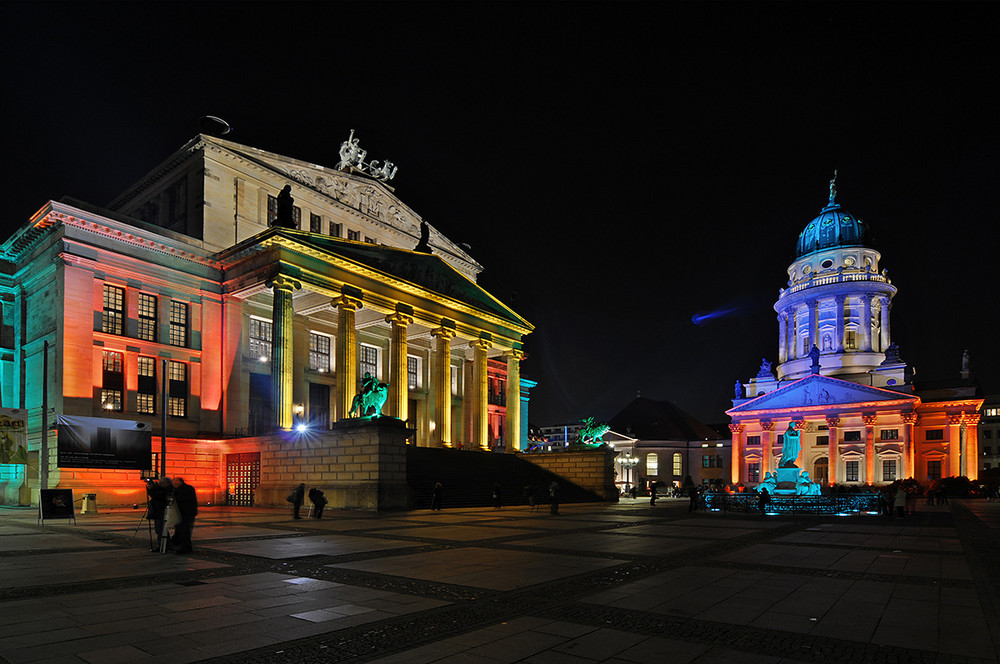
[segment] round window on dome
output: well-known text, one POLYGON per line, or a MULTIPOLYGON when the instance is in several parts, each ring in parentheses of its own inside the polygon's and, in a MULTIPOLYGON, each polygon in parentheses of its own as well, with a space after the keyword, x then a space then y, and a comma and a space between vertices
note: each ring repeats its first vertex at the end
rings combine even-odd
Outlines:
POLYGON ((855 259, 851 257, 845 257, 843 263, 844 261, 844 265, 849 267, 854 265, 855 263, 855 259))
POLYGON ((833 265, 833 261, 830 259, 829 259, 822 261, 821 266, 825 269, 831 268, 833 265))
POLYGON ((805 265, 802 270, 803 274, 808 274, 812 271, 812 267, 809 265, 805 265))

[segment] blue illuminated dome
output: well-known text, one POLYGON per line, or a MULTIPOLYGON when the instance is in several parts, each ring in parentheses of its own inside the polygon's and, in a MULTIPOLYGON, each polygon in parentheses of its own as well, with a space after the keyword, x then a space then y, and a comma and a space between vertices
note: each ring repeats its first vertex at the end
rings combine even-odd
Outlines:
POLYGON ((796 249, 796 259, 814 252, 836 247, 863 246, 868 238, 868 227, 863 221, 840 206, 835 199, 836 195, 835 176, 830 185, 830 196, 828 204, 817 217, 808 223, 804 230, 800 233, 796 249))

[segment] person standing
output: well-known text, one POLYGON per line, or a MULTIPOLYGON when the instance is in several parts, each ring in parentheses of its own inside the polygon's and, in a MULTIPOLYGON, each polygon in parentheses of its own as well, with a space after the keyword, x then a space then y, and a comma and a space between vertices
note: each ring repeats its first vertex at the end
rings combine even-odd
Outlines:
POLYGON ((650 496, 650 505, 654 506, 657 498, 657 490, 658 490, 656 481, 651 481, 649 486, 650 496))
POLYGON ((770 496, 766 488, 761 488, 759 493, 757 502, 758 508, 762 516, 766 514, 766 507, 770 501, 770 496))
MULTIPOLYGON (((147 481, 148 511, 147 518, 152 520, 157 534, 157 541, 156 548, 150 550, 158 552, 163 549, 163 541, 166 536, 165 523, 167 507, 173 491, 173 486, 170 477, 162 477, 156 481, 147 481)), ((169 539, 167 539, 167 550, 170 549, 169 539)))
POLYGON ((559 486, 556 480, 549 485, 550 507, 550 515, 559 515, 559 486))
POLYGON ((321 518, 325 506, 328 502, 324 495, 324 492, 314 487, 309 490, 308 496, 314 507, 313 517, 317 519, 321 518))
POLYGON ((502 492, 499 483, 494 483, 492 487, 492 496, 495 509, 501 509, 502 505, 502 492))
POLYGON ((699 493, 699 487, 692 485, 689 489, 689 512, 694 512, 697 508, 699 493))
POLYGON ((895 508, 897 518, 905 518, 906 500, 907 494, 903 485, 900 483, 896 490, 893 499, 893 504, 895 508))
POLYGON ((431 511, 441 511, 442 488, 442 484, 438 481, 433 488, 432 496, 431 511))
POLYGON ((175 477, 172 482, 174 489, 173 496, 175 504, 181 516, 181 521, 175 528, 173 540, 175 552, 179 554, 192 552, 192 535, 195 518, 197 514, 197 496, 194 487, 186 483, 183 478, 175 477))
POLYGON ((300 510, 304 502, 305 496, 305 483, 300 483, 293 491, 290 497, 293 504, 293 519, 301 519, 300 510))

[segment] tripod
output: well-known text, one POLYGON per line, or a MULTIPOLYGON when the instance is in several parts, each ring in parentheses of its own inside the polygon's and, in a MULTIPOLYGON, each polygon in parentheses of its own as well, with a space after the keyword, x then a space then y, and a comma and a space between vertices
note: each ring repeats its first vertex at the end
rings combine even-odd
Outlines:
POLYGON ((144 520, 146 521, 149 539, 149 546, 151 551, 153 550, 152 535, 152 522, 148 519, 150 508, 150 502, 148 494, 147 499, 146 506, 140 520, 137 524, 132 536, 129 541, 129 546, 131 546, 144 520))

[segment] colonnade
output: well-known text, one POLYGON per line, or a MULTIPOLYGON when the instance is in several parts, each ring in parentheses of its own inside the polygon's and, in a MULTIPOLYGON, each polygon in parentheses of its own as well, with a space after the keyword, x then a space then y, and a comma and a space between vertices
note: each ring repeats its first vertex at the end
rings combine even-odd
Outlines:
MULTIPOLYGON (((729 425, 732 436, 732 483, 748 482, 747 463, 748 452, 753 456, 761 456, 760 479, 768 472, 775 470, 774 465, 776 455, 774 433, 777 423, 787 427, 785 423, 767 420, 735 422, 729 425), (760 440, 759 449, 747 450, 747 431, 759 432, 760 440)), ((946 415, 948 434, 944 442, 947 446, 947 465, 942 465, 942 476, 965 476, 971 479, 978 477, 978 424, 981 416, 977 413, 959 412, 946 415)), ((859 481, 869 485, 881 482, 875 462, 884 455, 876 450, 876 428, 879 424, 879 413, 860 413, 864 433, 860 441, 846 441, 847 445, 863 446, 863 454, 854 453, 847 460, 863 462, 863 466, 859 466, 859 481)), ((916 412, 897 413, 901 421, 900 437, 880 442, 901 445, 901 455, 890 454, 886 458, 900 458, 900 462, 895 477, 925 479, 916 467, 916 443, 914 429, 920 419, 916 412)), ((839 415, 829 415, 824 418, 829 439, 825 449, 829 468, 827 482, 830 486, 847 480, 838 473, 842 459, 841 446, 845 445, 843 438, 844 418, 839 415)), ((790 420, 800 433, 807 429, 808 421, 801 419, 790 420)), ((811 471, 800 455, 798 467, 811 471)), ((803 442, 803 456, 809 446, 803 442)))
MULTIPOLYGON (((292 292, 301 288, 300 282, 279 275, 265 283, 273 291, 271 361, 275 428, 288 430, 293 427, 293 321, 292 292)), ((331 300, 330 307, 338 311, 335 351, 337 416, 344 419, 350 410, 358 385, 358 343, 356 333, 356 312, 364 306, 362 290, 344 285, 339 296, 331 300)), ((435 344, 430 374, 431 391, 434 396, 434 425, 430 438, 434 446, 447 447, 452 446, 451 385, 451 363, 452 341, 457 335, 455 321, 442 317, 438 326, 430 331, 435 344)), ((408 417, 408 327, 414 323, 414 312, 411 306, 398 302, 394 312, 384 317, 390 328, 388 393, 384 412, 405 421, 408 417)), ((495 346, 490 333, 481 332, 480 337, 469 342, 473 355, 472 381, 466 388, 465 404, 472 409, 472 446, 489 450, 487 408, 488 389, 487 368, 488 352, 495 346)), ((503 355, 507 362, 505 447, 507 451, 520 450, 520 361, 525 355, 518 349, 509 349, 503 355)))
POLYGON ((854 350, 859 352, 884 351, 891 343, 889 316, 890 296, 867 293, 857 296, 836 294, 826 298, 809 299, 784 309, 778 315, 779 338, 778 349, 779 363, 807 356, 809 349, 815 346, 825 353, 831 352, 840 353, 845 351, 846 326, 848 318, 845 312, 845 304, 856 311, 859 333, 854 350), (820 314, 823 304, 831 302, 835 313, 835 331, 830 348, 825 348, 821 338, 820 314), (876 342, 872 337, 873 302, 879 302, 879 337, 876 342), (801 347, 799 330, 804 324, 807 330, 807 344, 805 348, 801 347))

